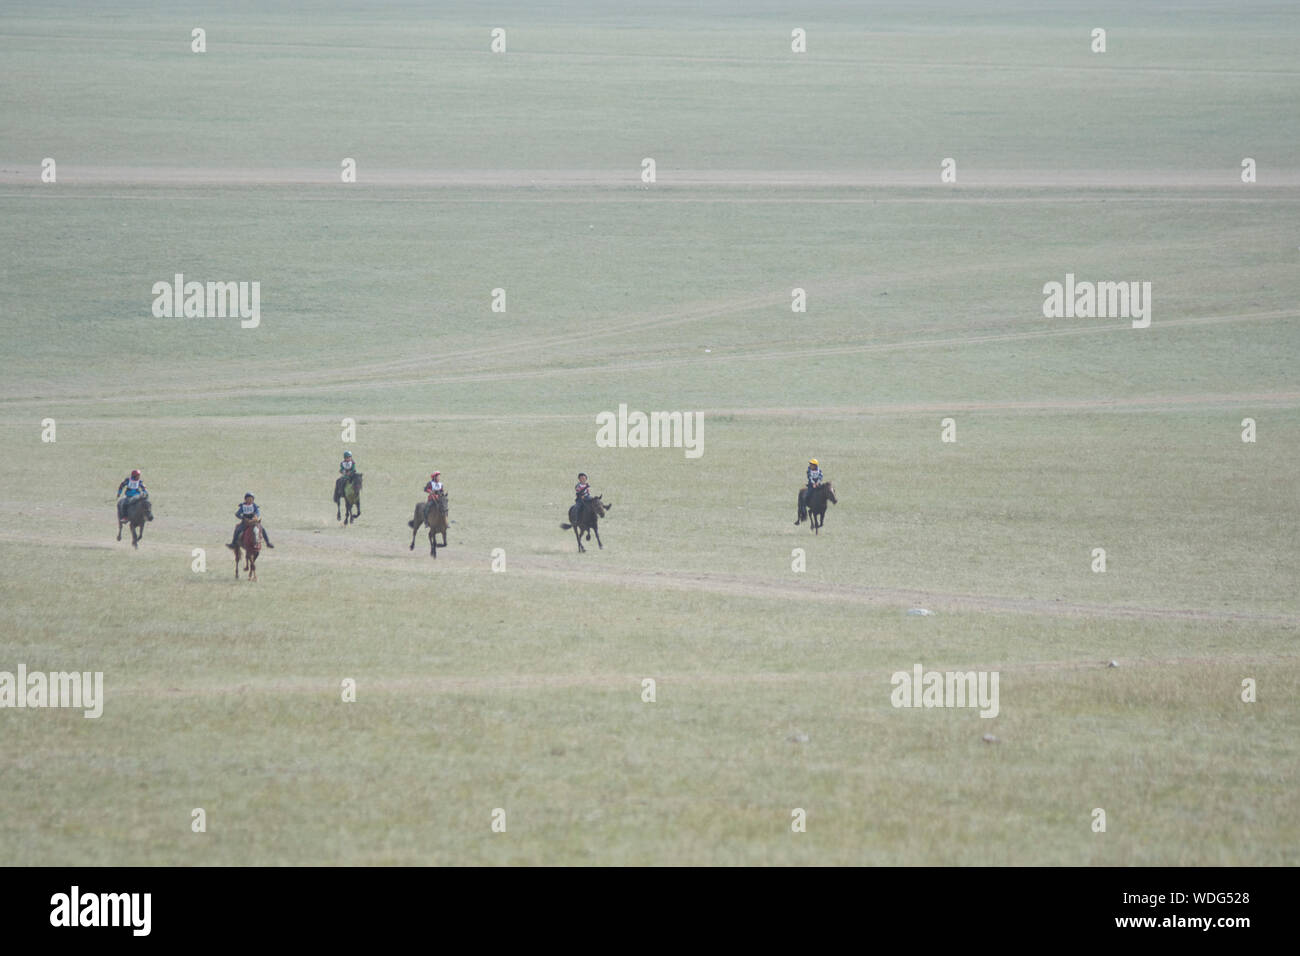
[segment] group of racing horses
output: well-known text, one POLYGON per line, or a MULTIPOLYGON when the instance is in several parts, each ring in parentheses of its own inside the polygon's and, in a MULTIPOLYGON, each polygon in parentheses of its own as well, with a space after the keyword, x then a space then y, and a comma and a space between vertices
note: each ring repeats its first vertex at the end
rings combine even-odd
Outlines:
MULTIPOLYGON (((409 550, 413 550, 420 528, 427 528, 431 555, 436 559, 439 534, 442 547, 447 547, 448 511, 448 494, 444 491, 416 504, 413 517, 407 524, 413 530, 409 550)), ((599 548, 603 549, 598 530, 599 519, 607 515, 613 504, 596 495, 574 503, 569 510, 569 521, 561 524, 561 529, 574 531, 579 552, 585 552, 584 537, 589 542, 594 534, 599 548)), ((801 488, 798 494, 796 526, 808 520, 813 533, 819 533, 829 503, 837 503, 832 483, 826 481, 810 488, 801 488)), ((245 520, 234 547, 235 577, 239 577, 242 557, 248 580, 257 581, 256 564, 262 545, 259 517, 245 520)), ((361 472, 338 479, 335 486, 336 519, 347 525, 360 517, 360 497, 363 481, 361 472)), ((152 505, 147 494, 131 501, 126 508, 126 519, 131 529, 133 546, 138 548, 146 521, 153 521, 152 505)), ((117 540, 121 541, 122 525, 119 521, 117 540)))

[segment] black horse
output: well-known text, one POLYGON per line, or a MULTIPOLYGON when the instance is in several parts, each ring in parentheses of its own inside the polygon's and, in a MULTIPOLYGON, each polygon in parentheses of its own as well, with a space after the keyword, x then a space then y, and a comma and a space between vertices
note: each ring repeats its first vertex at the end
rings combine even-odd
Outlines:
POLYGON ((832 485, 829 481, 825 481, 813 489, 801 488, 798 495, 798 514, 795 525, 802 523, 806 518, 810 518, 810 529, 817 533, 824 522, 824 517, 829 503, 838 503, 832 485))
MULTIPOLYGON (((149 496, 145 494, 130 500, 125 507, 125 515, 131 530, 133 547, 138 548, 138 543, 142 539, 144 526, 147 521, 152 521, 154 517, 149 496)), ((119 518, 117 541, 122 541, 122 523, 119 518)))
POLYGON ((362 473, 354 472, 349 475, 339 477, 336 481, 333 500, 336 505, 336 520, 342 520, 345 526, 360 516, 360 501, 362 486, 362 473), (343 504, 347 505, 347 515, 343 515, 343 504), (355 504, 355 515, 352 513, 355 504))
POLYGON ((585 552, 582 542, 583 531, 586 531, 586 539, 590 542, 591 536, 595 532, 598 547, 603 549, 598 530, 598 519, 606 516, 613 504, 603 502, 601 495, 586 499, 581 504, 576 503, 569 508, 569 522, 559 525, 564 530, 574 529, 579 552, 585 552))

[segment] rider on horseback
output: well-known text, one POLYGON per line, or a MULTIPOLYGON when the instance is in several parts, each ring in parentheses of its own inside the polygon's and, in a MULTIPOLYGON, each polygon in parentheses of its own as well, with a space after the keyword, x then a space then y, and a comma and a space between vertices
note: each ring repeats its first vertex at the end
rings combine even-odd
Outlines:
MULTIPOLYGON (((245 494, 243 502, 237 509, 235 516, 240 520, 233 533, 231 541, 226 546, 232 550, 236 550, 238 540, 246 522, 256 520, 260 522, 260 508, 254 501, 254 496, 251 492, 245 494)), ((262 525, 261 531, 262 537, 268 548, 275 548, 262 525)))
POLYGON ((819 486, 824 479, 824 475, 820 469, 817 458, 810 458, 806 474, 807 488, 810 492, 815 488, 819 486))
POLYGON ((126 512, 131 501, 138 497, 147 497, 148 493, 141 477, 141 472, 136 469, 131 471, 130 475, 121 482, 117 491, 117 510, 120 524, 126 523, 127 518, 126 512))
POLYGON ((423 489, 429 497, 426 503, 426 510, 434 504, 444 500, 444 487, 440 479, 440 471, 435 471, 430 475, 430 479, 426 484, 423 489))
POLYGON ((584 473, 578 474, 578 482, 575 487, 575 503, 580 509, 585 503, 591 499, 590 486, 588 482, 588 476, 584 473))
POLYGON ((350 451, 345 451, 339 467, 339 476, 336 480, 335 500, 342 496, 347 482, 357 475, 356 463, 350 451))
POLYGON ((815 488, 819 487, 824 478, 817 459, 809 458, 806 474, 806 487, 801 493, 799 499, 798 517, 794 524, 798 525, 806 518, 805 510, 806 504, 815 488))

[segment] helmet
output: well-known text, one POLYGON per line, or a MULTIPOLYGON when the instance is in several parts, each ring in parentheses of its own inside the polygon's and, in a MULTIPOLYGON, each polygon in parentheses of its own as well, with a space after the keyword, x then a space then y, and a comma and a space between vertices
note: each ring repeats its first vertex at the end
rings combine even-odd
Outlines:
POLYGON ((441 475, 440 471, 436 471, 431 474, 431 479, 436 479, 441 475))
POLYGON ((141 474, 140 470, 134 469, 131 473, 131 478, 139 478, 141 474))
POLYGON ((350 451, 346 451, 342 454, 344 458, 350 458, 352 457, 352 453, 350 451))
POLYGON ((582 479, 587 477, 586 473, 579 473, 578 478, 582 479))
POLYGON ((250 492, 246 492, 244 496, 245 499, 250 498, 254 498, 255 496, 250 492))
POLYGON ((809 464, 813 466, 819 466, 817 459, 813 458, 809 460, 809 464))

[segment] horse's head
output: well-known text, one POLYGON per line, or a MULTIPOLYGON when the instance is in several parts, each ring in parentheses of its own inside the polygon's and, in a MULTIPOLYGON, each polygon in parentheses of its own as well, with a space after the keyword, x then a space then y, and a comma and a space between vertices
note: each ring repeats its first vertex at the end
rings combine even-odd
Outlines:
POLYGON ((823 483, 822 487, 824 487, 827 498, 832 503, 838 503, 832 484, 828 481, 823 483))
POLYGON ((612 503, 607 503, 602 500, 602 496, 595 496, 589 500, 593 510, 597 517, 604 517, 612 506, 612 503))
POLYGON ((143 500, 143 507, 146 518, 149 520, 153 519, 152 507, 151 500, 146 496, 143 500))

